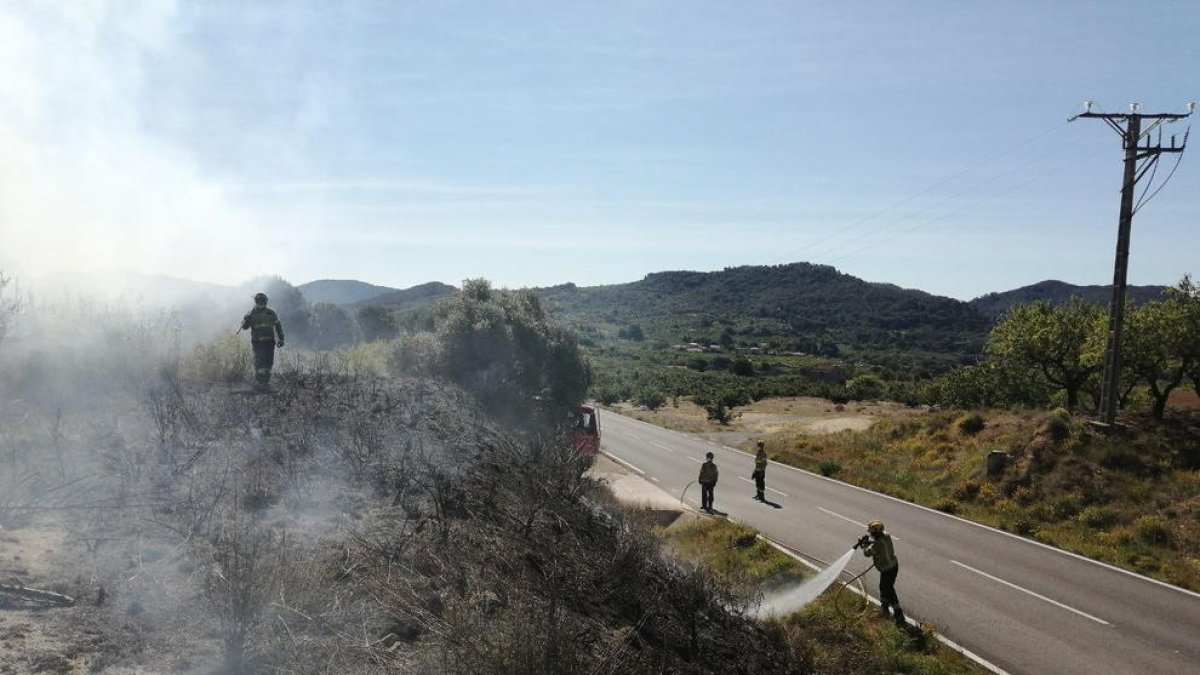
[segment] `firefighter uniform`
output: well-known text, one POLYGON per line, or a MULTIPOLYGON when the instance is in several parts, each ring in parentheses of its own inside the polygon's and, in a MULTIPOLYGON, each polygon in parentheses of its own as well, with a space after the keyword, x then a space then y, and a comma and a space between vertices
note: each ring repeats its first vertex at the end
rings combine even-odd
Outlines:
POLYGON ((905 616, 899 602, 895 589, 895 583, 898 573, 898 560, 895 554, 892 539, 889 534, 884 531, 883 524, 877 520, 870 522, 869 531, 871 542, 864 550, 865 555, 872 558, 875 566, 880 574, 879 592, 881 604, 881 613, 886 616, 890 607, 894 609, 895 623, 902 627, 906 626, 905 616))
POLYGON ((266 306, 265 296, 260 300, 256 296, 256 306, 243 318, 242 329, 250 329, 257 385, 264 388, 269 386, 276 345, 282 347, 284 343, 284 335, 281 323, 276 313, 266 306))
POLYGON ((755 498, 761 501, 765 501, 765 473, 768 463, 768 456, 765 450, 764 442, 758 442, 758 449, 755 458, 755 468, 752 477, 754 479, 756 488, 756 494, 755 498))
POLYGON ((719 472, 717 467, 713 461, 713 453, 708 453, 705 460, 700 469, 698 480, 701 486, 702 498, 702 509, 710 511, 713 510, 713 505, 715 486, 718 481, 719 472))

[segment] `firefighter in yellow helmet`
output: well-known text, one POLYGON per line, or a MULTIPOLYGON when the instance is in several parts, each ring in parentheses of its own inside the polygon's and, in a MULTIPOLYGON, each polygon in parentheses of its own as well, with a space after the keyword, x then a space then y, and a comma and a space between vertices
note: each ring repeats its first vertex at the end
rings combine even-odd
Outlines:
POLYGON ((269 388, 275 348, 284 346, 284 335, 281 323, 276 313, 267 307, 268 299, 267 294, 259 292, 254 296, 255 306, 243 319, 241 330, 251 330, 251 337, 257 386, 260 390, 269 388))
POLYGON ((899 568, 891 537, 885 530, 881 520, 872 520, 868 525, 868 537, 864 537, 864 555, 871 558, 875 567, 880 572, 879 593, 881 604, 881 614, 885 617, 889 615, 889 608, 894 608, 894 618, 897 626, 904 628, 907 624, 894 587, 899 568))

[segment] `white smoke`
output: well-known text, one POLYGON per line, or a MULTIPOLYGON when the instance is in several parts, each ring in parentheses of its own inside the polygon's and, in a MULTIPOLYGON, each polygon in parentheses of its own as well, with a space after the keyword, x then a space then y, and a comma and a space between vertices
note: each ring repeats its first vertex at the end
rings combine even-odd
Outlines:
POLYGON ((260 270, 265 234, 248 214, 233 206, 215 180, 206 179, 186 148, 146 132, 146 121, 156 113, 144 104, 147 66, 157 59, 173 59, 181 22, 175 2, 59 1, 0 4, 0 138, 0 266, 31 280, 65 275, 76 278, 100 270, 119 268, 141 273, 163 273, 215 281, 247 278, 260 270))

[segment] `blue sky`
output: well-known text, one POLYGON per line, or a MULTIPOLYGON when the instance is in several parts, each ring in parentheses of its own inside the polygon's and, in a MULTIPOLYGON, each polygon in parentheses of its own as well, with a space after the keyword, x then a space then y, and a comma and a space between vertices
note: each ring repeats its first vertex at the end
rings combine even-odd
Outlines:
MULTIPOLYGON (((273 272, 298 283, 319 278, 354 278, 394 286, 485 276, 504 286, 618 283, 656 271, 804 261, 828 264, 855 275, 964 299, 1053 277, 1076 283, 1111 282, 1121 166, 1119 138, 1100 121, 1065 122, 1087 98, 1109 112, 1140 100, 1144 111, 1181 112, 1196 97, 1200 8, 1191 2, 1148 2, 1131 18, 1127 3, 1111 2, 602 2, 260 2, 144 3, 60 1, 0 7, 0 67, 12 76, 0 85, 0 265, 34 275, 60 269, 116 267, 230 283, 273 272)), ((1168 284, 1197 269, 1200 167, 1186 156, 1169 185, 1135 218, 1130 282, 1168 284)))

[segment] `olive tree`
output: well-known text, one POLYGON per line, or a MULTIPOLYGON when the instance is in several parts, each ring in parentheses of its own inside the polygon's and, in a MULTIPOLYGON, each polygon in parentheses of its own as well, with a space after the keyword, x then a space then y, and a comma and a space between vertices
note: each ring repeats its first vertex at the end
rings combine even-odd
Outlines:
POLYGON ((1152 413, 1157 420, 1163 418, 1167 401, 1172 391, 1181 385, 1185 379, 1194 373, 1200 360, 1200 295, 1188 276, 1175 287, 1168 290, 1166 300, 1149 302, 1131 312, 1123 337, 1122 351, 1123 365, 1138 381, 1146 385, 1153 399, 1152 413))
POLYGON ((445 376, 475 393, 490 406, 518 410, 534 407, 559 409, 576 405, 584 399, 591 380, 591 371, 579 349, 576 334, 548 316, 536 294, 528 290, 496 290, 484 279, 465 280, 459 292, 440 301, 433 312, 439 346, 439 367, 445 376))
POLYGON ((1057 307, 1043 301, 1013 307, 999 321, 989 336, 985 349, 988 355, 1007 367, 1036 371, 1049 384, 1064 391, 1068 407, 1077 407, 1080 389, 1102 366, 1105 315, 1101 307, 1073 296, 1065 306, 1057 307))

